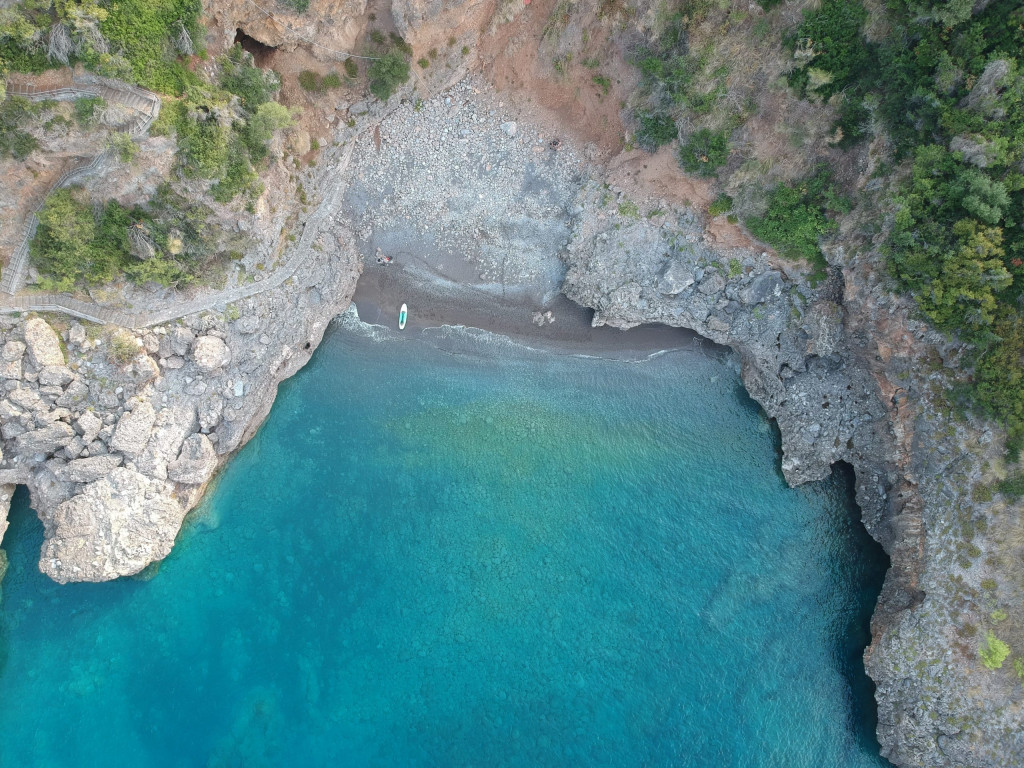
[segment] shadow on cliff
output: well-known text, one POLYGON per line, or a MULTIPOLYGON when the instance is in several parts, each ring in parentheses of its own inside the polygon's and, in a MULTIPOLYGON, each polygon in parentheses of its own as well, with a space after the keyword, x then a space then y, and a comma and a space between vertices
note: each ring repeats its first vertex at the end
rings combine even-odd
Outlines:
MULTIPOLYGON (((836 668, 842 675, 847 687, 849 729, 865 752, 877 757, 882 765, 891 764, 879 756, 880 747, 876 733, 878 722, 874 683, 867 674, 864 663, 864 653, 871 642, 870 624, 891 561, 881 545, 870 536, 863 523, 861 510, 855 499, 856 480, 854 467, 846 462, 835 462, 832 467, 831 478, 822 482, 836 484, 841 490, 843 503, 834 505, 836 517, 832 522, 835 540, 842 544, 834 554, 839 577, 851 585, 854 598, 844 611, 838 613, 831 631, 836 668)), ((783 455, 781 433, 775 420, 768 417, 758 403, 750 397, 742 385, 737 385, 737 394, 741 401, 768 421, 773 432, 776 455, 775 470, 781 483, 787 483, 781 467, 783 455)))

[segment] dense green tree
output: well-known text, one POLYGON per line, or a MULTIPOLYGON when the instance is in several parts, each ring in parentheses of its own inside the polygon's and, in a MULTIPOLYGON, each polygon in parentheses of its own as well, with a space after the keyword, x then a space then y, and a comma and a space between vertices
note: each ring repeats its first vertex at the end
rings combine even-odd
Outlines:
POLYGON ((403 84, 408 81, 410 74, 410 68, 408 60, 400 50, 391 50, 384 54, 371 65, 368 72, 369 80, 369 87, 372 94, 382 101, 387 101, 399 85, 403 84))

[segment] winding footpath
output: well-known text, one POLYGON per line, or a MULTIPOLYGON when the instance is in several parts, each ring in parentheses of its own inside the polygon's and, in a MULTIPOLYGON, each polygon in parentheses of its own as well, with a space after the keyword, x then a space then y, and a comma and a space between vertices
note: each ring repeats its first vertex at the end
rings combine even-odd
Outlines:
MULTIPOLYGON (((325 218, 329 218, 338 207, 346 185, 340 184, 331 185, 329 196, 321 200, 304 224, 302 234, 286 264, 258 282, 208 294, 190 302, 173 302, 138 312, 109 308, 62 293, 55 294, 21 290, 28 264, 29 246, 38 226, 38 213, 49 194, 96 169, 111 150, 107 150, 86 163, 67 172, 47 191, 26 222, 24 239, 14 253, 0 280, 0 313, 10 314, 28 311, 59 312, 91 322, 133 328, 148 327, 207 310, 222 309, 229 304, 281 286, 307 261, 325 218)), ((121 82, 95 76, 75 74, 70 87, 37 91, 28 83, 8 83, 8 93, 38 101, 47 99, 64 100, 96 96, 134 110, 138 115, 127 131, 134 137, 144 134, 159 114, 160 98, 155 94, 121 82)), ((353 139, 344 149, 332 173, 343 176, 356 145, 353 139)))

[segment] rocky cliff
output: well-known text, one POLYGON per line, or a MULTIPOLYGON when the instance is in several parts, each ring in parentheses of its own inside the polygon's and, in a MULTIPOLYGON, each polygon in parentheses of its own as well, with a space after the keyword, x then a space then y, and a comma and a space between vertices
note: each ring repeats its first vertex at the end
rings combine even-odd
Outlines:
POLYGON ((2 318, 0 428, 4 443, 0 475, 3 528, 14 484, 25 484, 46 531, 39 568, 57 582, 107 580, 136 573, 169 554, 185 514, 196 504, 220 463, 252 435, 272 406, 277 384, 307 362, 331 319, 347 306, 361 268, 350 242, 310 233, 310 243, 321 257, 307 262, 280 286, 211 311, 187 315, 174 322, 136 329, 81 324, 64 316, 2 318))
MULTIPOLYGON (((914 320, 908 304, 887 289, 877 252, 851 227, 839 235, 825 277, 813 280, 804 265, 786 262, 741 235, 682 203, 702 200, 703 185, 638 153, 625 153, 603 167, 550 181, 559 227, 570 234, 522 274, 565 274, 561 289, 572 301, 594 309, 594 323, 627 328, 650 321, 688 328, 739 353, 746 388, 780 426, 783 473, 793 485, 822 478, 837 461, 852 464, 864 523, 892 559, 875 617, 866 667, 876 683, 882 753, 904 766, 1003 766, 1024 764, 1021 689, 1010 669, 997 676, 980 666, 972 632, 997 607, 990 584, 999 573, 1001 550, 991 531, 1015 513, 974 493, 986 462, 997 462, 998 438, 984 425, 955 422, 941 396, 944 369, 957 364, 957 348, 914 320)), ((345 171, 334 148, 318 159, 322 169, 308 189, 319 200, 289 258, 301 264, 287 282, 228 304, 141 329, 87 327, 63 316, 10 318, 0 323, 0 436, 0 536, 14 484, 26 484, 47 531, 39 566, 57 581, 103 580, 134 573, 168 554, 181 521, 220 464, 254 432, 272 403, 277 384, 308 360, 330 318, 348 306, 361 265, 356 245, 377 244, 351 226, 392 226, 386 219, 414 216, 415 201, 402 208, 402 186, 377 185, 380 160, 345 171), (378 186, 390 194, 386 211, 368 204, 360 222, 354 222, 337 188, 359 174, 367 196, 378 186)), ((357 46, 371 12, 387 20, 413 43, 416 57, 451 36, 490 54, 488 74, 512 88, 507 98, 521 104, 534 92, 546 107, 572 95, 574 83, 533 81, 495 51, 529 49, 531 25, 523 3, 392 2, 389 6, 312 1, 306 14, 265 10, 247 0, 207 2, 212 46, 226 46, 240 31, 266 45, 320 59, 357 46)), ((319 127, 341 144, 361 138, 368 158, 394 153, 421 192, 439 183, 422 152, 455 153, 460 141, 481 177, 453 192, 480 201, 495 184, 484 173, 532 162, 550 170, 550 136, 595 138, 611 112, 605 133, 619 131, 614 108, 593 97, 587 125, 560 121, 558 109, 532 114, 541 127, 511 123, 497 98, 477 104, 477 89, 465 86, 423 110, 432 119, 406 154, 397 144, 426 100, 472 61, 448 50, 449 63, 419 74, 414 98, 394 124, 376 125, 389 111, 347 94, 330 111, 360 118, 319 127)), ((485 279, 497 248, 479 233, 489 222, 474 211, 474 227, 459 233, 480 244, 479 277, 485 279)), ((257 231, 257 247, 275 254, 287 200, 281 197, 271 225, 257 231)), ((542 22, 555 4, 533 3, 542 22)), ((599 157, 595 146, 581 146, 578 157, 599 157)))
MULTIPOLYGON (((872 623, 873 641, 865 656, 868 671, 876 683, 882 753, 896 764, 910 766, 996 766, 1024 763, 1019 687, 1013 677, 995 678, 980 665, 976 647, 957 634, 957 625, 986 610, 980 587, 993 564, 964 560, 964 530, 991 518, 986 506, 972 503, 966 492, 978 478, 982 456, 994 457, 990 432, 980 440, 978 426, 953 425, 949 411, 934 404, 934 383, 942 381, 942 362, 926 362, 939 348, 952 355, 955 347, 913 319, 907 302, 889 293, 875 267, 877 256, 849 257, 842 247, 834 249, 829 276, 815 284, 800 267, 756 250, 718 247, 697 216, 679 209, 654 221, 616 214, 629 202, 614 186, 612 200, 601 185, 581 190, 563 289, 568 297, 595 310, 594 323, 626 328, 651 321, 689 328, 739 352, 745 387, 779 426, 783 446, 782 471, 792 485, 823 477, 838 460, 851 464, 856 472, 856 494, 865 526, 890 554, 891 563, 872 623)), ((651 200, 648 207, 672 210, 664 200, 651 200)))

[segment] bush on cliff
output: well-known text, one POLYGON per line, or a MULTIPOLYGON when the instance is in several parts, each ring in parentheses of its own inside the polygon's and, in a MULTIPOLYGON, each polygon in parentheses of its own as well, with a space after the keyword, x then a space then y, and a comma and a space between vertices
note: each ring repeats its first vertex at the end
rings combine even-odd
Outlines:
POLYGON ((102 75, 128 80, 163 93, 179 94, 200 80, 186 65, 184 58, 200 51, 205 32, 199 22, 201 0, 82 0, 78 2, 38 2, 31 0, 0 10, 0 71, 39 72, 52 67, 81 64, 102 75))
POLYGON ((1004 661, 1010 654, 1010 649, 1008 645, 997 637, 993 632, 989 631, 986 636, 985 644, 979 649, 979 654, 983 664, 986 668, 993 671, 1002 667, 1004 661))
POLYGON ((682 167, 689 172, 695 172, 702 176, 713 176, 719 168, 727 163, 729 155, 729 130, 713 131, 706 129, 699 129, 689 136, 686 142, 680 149, 679 157, 682 167))
POLYGON ((30 245, 30 262, 40 270, 43 287, 49 290, 70 291, 77 287, 106 283, 123 276, 137 283, 152 281, 169 286, 178 286, 194 282, 201 275, 204 262, 212 255, 212 242, 205 224, 211 212, 199 204, 186 200, 164 185, 146 207, 136 207, 129 210, 112 200, 95 209, 85 190, 75 187, 58 190, 47 199, 39 213, 39 228, 30 245), (133 255, 132 237, 147 244, 143 253, 137 248, 133 255))
POLYGON ((830 171, 825 167, 820 167, 813 176, 794 185, 779 184, 769 193, 767 210, 762 216, 752 217, 745 222, 753 234, 771 245, 787 258, 808 260, 821 272, 827 264, 819 246, 820 238, 835 231, 837 227, 834 216, 849 211, 849 202, 840 196, 833 184, 830 171))
POLYGON ((368 71, 369 83, 369 88, 372 94, 382 101, 387 101, 398 87, 408 81, 410 74, 410 66, 407 58, 401 51, 396 49, 385 53, 371 65, 368 71))
POLYGON ((10 156, 19 161, 26 159, 31 152, 39 146, 37 140, 23 128, 31 118, 35 111, 33 104, 26 99, 16 96, 10 96, 0 104, 0 159, 10 156))

